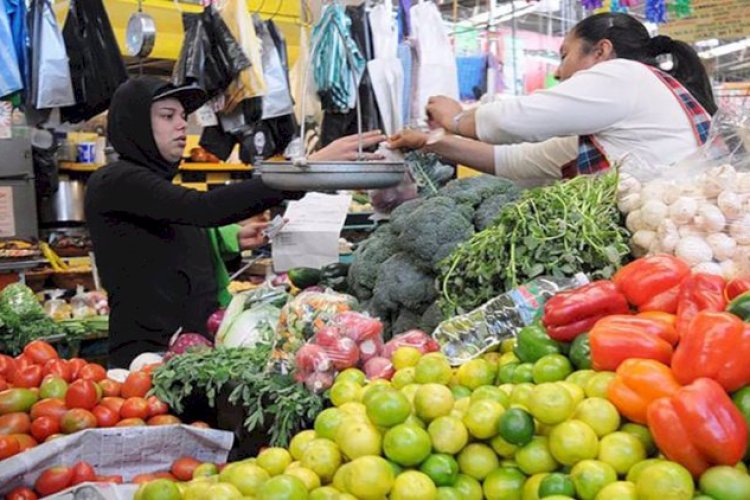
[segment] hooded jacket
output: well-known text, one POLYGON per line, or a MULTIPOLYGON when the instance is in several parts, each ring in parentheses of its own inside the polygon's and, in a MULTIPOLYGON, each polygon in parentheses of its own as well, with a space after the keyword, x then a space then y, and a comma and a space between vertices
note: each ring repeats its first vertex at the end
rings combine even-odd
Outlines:
POLYGON ((167 84, 158 78, 143 77, 129 80, 114 93, 108 116, 108 138, 120 159, 96 171, 87 182, 85 213, 103 286, 108 292, 111 310, 109 340, 110 366, 126 367, 138 353, 164 351, 172 335, 180 328, 187 332, 206 333, 206 319, 217 307, 217 285, 211 245, 205 229, 239 221, 280 203, 284 193, 268 188, 258 178, 203 192, 174 185, 172 181, 180 164, 167 161, 158 151, 151 125, 151 107, 154 96, 160 95, 167 84))

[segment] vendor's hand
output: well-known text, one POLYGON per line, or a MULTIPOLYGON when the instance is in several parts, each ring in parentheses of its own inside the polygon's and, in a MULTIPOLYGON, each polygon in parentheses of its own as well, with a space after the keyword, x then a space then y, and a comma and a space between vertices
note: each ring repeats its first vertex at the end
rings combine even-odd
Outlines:
POLYGON ((258 248, 268 243, 267 237, 263 234, 263 230, 268 226, 268 222, 252 222, 242 225, 238 233, 238 237, 239 245, 241 250, 250 250, 258 248))
MULTIPOLYGON (((355 134, 339 138, 332 142, 325 147, 310 155, 308 159, 311 161, 355 161, 359 159, 366 160, 383 160, 383 154, 363 152, 361 158, 358 157, 359 134, 355 134)), ((387 139, 385 135, 379 130, 373 130, 362 134, 362 145, 363 149, 379 144, 387 139)))
POLYGON ((404 129, 388 138, 388 147, 392 149, 405 149, 409 150, 420 149, 424 147, 428 138, 428 134, 414 129, 404 129))
POLYGON ((450 132, 454 132, 453 120, 455 116, 459 114, 463 109, 459 102, 445 96, 433 96, 428 99, 426 110, 430 127, 435 128, 441 127, 450 132))

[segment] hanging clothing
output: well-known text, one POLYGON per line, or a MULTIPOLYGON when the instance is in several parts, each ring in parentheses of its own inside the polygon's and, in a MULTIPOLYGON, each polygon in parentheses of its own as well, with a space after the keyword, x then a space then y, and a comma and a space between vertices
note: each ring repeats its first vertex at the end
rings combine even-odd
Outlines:
MULTIPOLYGON (((703 143, 695 133, 695 116, 688 116, 681 101, 652 68, 641 63, 623 59, 615 59, 600 63, 587 70, 578 72, 552 89, 542 90, 526 96, 512 97, 479 106, 475 115, 477 135, 480 140, 494 144, 510 144, 522 142, 540 142, 555 137, 595 135, 599 146, 613 162, 636 160, 651 165, 670 165, 682 159, 703 143)), ((700 108, 701 122, 708 122, 709 116, 700 108)))
POLYGON ((418 76, 416 84, 417 92, 413 105, 414 115, 426 123, 426 107, 429 96, 442 95, 455 99, 459 98, 457 70, 454 52, 444 23, 438 7, 431 1, 421 1, 416 5, 411 7, 411 22, 412 34, 416 44, 416 51, 418 55, 418 76))
POLYGON ((288 70, 285 64, 286 58, 286 46, 272 21, 264 22, 257 17, 256 30, 260 38, 263 47, 262 58, 264 77, 266 84, 266 92, 263 98, 263 119, 277 118, 286 115, 293 114, 294 110, 293 101, 291 96, 288 78, 288 70))
POLYGON ((375 98, 377 103, 385 134, 390 135, 394 134, 401 130, 404 124, 402 115, 403 99, 404 77, 402 64, 397 55, 398 41, 398 34, 392 14, 392 2, 387 0, 383 3, 375 6, 369 11, 369 20, 372 36, 372 42, 374 58, 367 63, 368 70, 375 98))
POLYGON ((4 97, 17 91, 23 89, 23 82, 18 64, 18 59, 14 45, 13 35, 7 14, 3 10, 0 14, 0 43, 4 48, 0 53, 0 97, 4 97))
POLYGON ((459 84, 460 100, 465 101, 478 101, 487 91, 488 55, 463 56, 457 57, 457 65, 459 84))
POLYGON ((406 40, 399 43, 397 54, 402 67, 402 72, 404 77, 402 89, 402 123, 405 125, 411 125, 411 117, 412 97, 416 91, 413 85, 415 79, 413 74, 414 70, 413 61, 413 47, 411 41, 406 40))
POLYGON ((26 81, 28 69, 27 42, 27 12, 25 0, 3 0, 8 20, 13 41, 17 63, 22 82, 26 81))

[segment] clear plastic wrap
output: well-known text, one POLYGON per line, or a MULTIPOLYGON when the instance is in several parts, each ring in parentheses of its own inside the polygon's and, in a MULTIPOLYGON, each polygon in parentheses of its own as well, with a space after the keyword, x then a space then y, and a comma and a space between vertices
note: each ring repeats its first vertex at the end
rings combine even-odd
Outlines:
POLYGON ((401 347, 413 347, 417 349, 423 354, 439 351, 440 345, 428 334, 420 330, 410 330, 401 334, 394 336, 391 340, 386 343, 382 352, 382 356, 390 360, 394 352, 401 347))
POLYGON ((70 306, 72 310, 72 317, 75 319, 82 319, 98 315, 95 302, 89 294, 84 292, 84 286, 78 285, 76 289, 76 294, 70 299, 70 306))
POLYGON ((59 289, 49 291, 50 298, 44 302, 44 306, 43 306, 45 314, 56 321, 66 320, 71 318, 73 313, 71 306, 67 303, 63 297, 65 290, 59 289))
POLYGON ((694 271, 719 275, 727 279, 750 274, 750 156, 747 150, 750 145, 750 110, 741 108, 721 110, 714 116, 708 142, 694 153, 671 167, 648 165, 632 160, 622 167, 618 192, 618 207, 625 216, 626 227, 631 231, 631 250, 635 256, 665 253, 679 257, 689 263, 694 271))

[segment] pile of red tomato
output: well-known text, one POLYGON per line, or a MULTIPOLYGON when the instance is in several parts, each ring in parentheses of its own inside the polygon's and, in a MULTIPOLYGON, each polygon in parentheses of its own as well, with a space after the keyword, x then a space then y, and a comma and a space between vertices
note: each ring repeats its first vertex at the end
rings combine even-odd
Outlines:
POLYGON ((155 397, 147 395, 152 386, 150 369, 131 373, 122 384, 107 378, 103 367, 78 358, 63 360, 49 343, 37 340, 28 344, 21 355, 15 358, 0 354, 0 461, 42 443, 81 430, 99 427, 176 424, 182 422, 176 416, 168 414, 168 406, 155 397))

